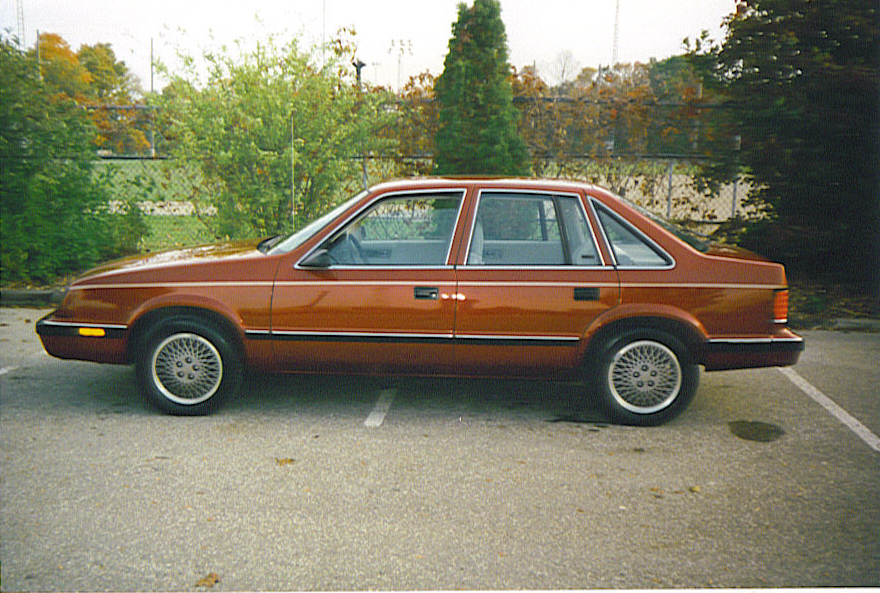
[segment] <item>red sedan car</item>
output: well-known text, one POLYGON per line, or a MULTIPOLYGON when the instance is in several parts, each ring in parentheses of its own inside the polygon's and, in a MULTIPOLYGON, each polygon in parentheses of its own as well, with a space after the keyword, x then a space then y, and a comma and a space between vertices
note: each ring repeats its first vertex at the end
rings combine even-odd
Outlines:
POLYGON ((437 178, 384 183, 361 193, 292 235, 257 242, 206 246, 122 260, 99 267, 72 283, 60 308, 39 321, 36 328, 48 353, 60 358, 135 365, 144 395, 165 412, 177 414, 206 414, 239 389, 244 370, 478 376, 543 376, 583 382, 583 397, 594 396, 617 423, 658 424, 684 410, 697 389, 700 364, 708 371, 795 364, 804 341, 786 327, 788 296, 784 267, 734 247, 709 245, 653 218, 599 187, 574 182, 437 178))

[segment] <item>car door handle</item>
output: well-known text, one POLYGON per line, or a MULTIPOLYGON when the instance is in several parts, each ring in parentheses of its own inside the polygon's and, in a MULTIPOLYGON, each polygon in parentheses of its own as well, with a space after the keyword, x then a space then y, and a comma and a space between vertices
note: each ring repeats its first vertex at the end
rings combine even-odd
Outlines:
POLYGON ((438 300, 439 296, 439 289, 436 287, 424 287, 418 286, 414 288, 414 299, 431 300, 438 300))
POLYGON ((600 300, 600 289, 596 287, 574 287, 574 301, 595 301, 600 300))

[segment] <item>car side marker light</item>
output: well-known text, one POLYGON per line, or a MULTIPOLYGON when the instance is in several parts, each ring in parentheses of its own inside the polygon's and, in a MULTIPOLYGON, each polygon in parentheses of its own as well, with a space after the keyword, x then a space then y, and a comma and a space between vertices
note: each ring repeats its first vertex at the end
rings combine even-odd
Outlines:
POLYGON ((104 337, 106 333, 103 328, 83 327, 78 329, 79 335, 85 337, 104 337))

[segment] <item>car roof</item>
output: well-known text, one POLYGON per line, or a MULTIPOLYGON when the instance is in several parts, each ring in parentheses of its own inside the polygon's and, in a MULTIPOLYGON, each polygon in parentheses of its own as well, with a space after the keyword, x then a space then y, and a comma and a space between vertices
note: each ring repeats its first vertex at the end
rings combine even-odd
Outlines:
POLYGON ((400 191, 418 189, 451 188, 472 187, 476 185, 486 188, 546 190, 550 189, 558 191, 580 192, 589 189, 597 189, 592 184, 567 180, 501 177, 457 176, 444 176, 440 177, 422 177, 401 179, 383 182, 371 187, 371 191, 400 191))

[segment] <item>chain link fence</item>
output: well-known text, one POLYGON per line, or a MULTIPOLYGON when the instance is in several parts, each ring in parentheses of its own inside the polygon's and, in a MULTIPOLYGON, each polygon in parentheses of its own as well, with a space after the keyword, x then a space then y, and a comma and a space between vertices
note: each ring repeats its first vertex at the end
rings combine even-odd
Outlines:
POLYGON ((573 177, 596 183, 668 220, 707 225, 719 224, 731 218, 755 216, 759 210, 746 200, 752 188, 747 181, 739 179, 711 188, 701 181, 693 164, 687 160, 677 160, 637 159, 624 164, 617 164, 603 172, 602 167, 592 173, 573 177))
MULTIPOLYGON (((613 161, 583 161, 577 166, 561 170, 549 168, 545 176, 580 180, 597 184, 665 219, 682 223, 701 232, 710 233, 722 223, 734 217, 755 217, 760 211, 747 201, 750 185, 741 179, 709 189, 699 180, 698 171, 692 160, 639 158, 613 161)), ((206 242, 212 239, 206 224, 216 211, 212 206, 198 200, 194 203, 192 186, 186 182, 187 175, 177 170, 173 160, 143 160, 135 162, 112 163, 123 171, 118 189, 123 190, 133 178, 142 189, 134 201, 148 218, 148 227, 152 230, 144 246, 152 250, 206 242), (143 191, 145 185, 151 189, 143 191)), ((391 159, 370 159, 367 168, 366 181, 370 185, 399 176, 399 169, 391 159)), ((111 205, 112 210, 121 209, 123 201, 115 200, 111 205)))

